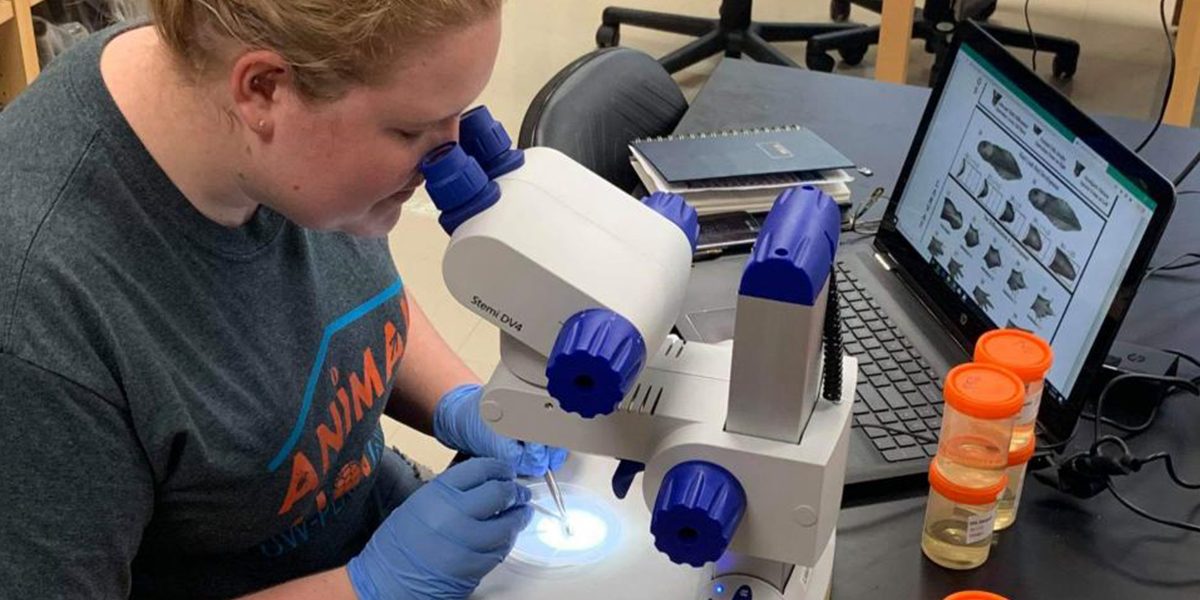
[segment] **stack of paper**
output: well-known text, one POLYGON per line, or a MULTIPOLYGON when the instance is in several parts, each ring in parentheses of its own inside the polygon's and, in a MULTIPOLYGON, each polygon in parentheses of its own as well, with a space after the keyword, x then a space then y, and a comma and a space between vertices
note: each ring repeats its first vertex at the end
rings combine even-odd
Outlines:
POLYGON ((643 163, 637 159, 636 151, 630 162, 639 178, 650 194, 659 191, 680 194, 702 215, 733 211, 762 212, 769 210, 780 193, 791 187, 803 184, 817 185, 839 204, 849 204, 851 192, 847 184, 854 179, 846 170, 835 170, 819 172, 822 176, 806 180, 800 177, 776 176, 733 178, 725 185, 713 187, 698 186, 686 183, 674 185, 666 183, 649 163, 643 163))
POLYGON ((847 185, 853 178, 846 169, 854 165, 810 130, 797 126, 693 135, 635 141, 630 147, 632 166, 649 193, 661 191, 681 194, 701 215, 736 211, 758 212, 769 210, 781 192, 796 185, 809 184, 819 186, 839 204, 850 203, 850 190, 847 185))

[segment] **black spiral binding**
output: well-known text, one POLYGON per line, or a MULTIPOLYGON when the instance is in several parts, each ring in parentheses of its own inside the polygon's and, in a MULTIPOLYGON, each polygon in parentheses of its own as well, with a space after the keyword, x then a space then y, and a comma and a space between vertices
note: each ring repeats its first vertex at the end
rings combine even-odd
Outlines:
POLYGON ((840 402, 842 394, 842 343, 839 295, 837 291, 837 276, 836 267, 830 270, 828 286, 828 296, 823 331, 824 352, 823 385, 823 398, 832 402, 840 402))

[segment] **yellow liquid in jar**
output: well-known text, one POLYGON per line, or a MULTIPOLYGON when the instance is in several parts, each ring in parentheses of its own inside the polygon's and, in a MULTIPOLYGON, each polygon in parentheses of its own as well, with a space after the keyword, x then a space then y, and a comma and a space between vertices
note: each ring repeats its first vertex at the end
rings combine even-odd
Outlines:
POLYGON ((937 564, 946 568, 962 570, 971 569, 982 565, 986 560, 990 551, 991 538, 987 537, 972 544, 967 544, 967 522, 959 519, 944 519, 926 525, 922 535, 922 550, 928 558, 937 564))
POLYGON ((970 436, 943 441, 936 456, 937 467, 948 480, 963 486, 977 488, 989 487, 1000 482, 1007 469, 1007 449, 1002 449, 980 437, 970 436))
POLYGON ((1035 434, 1035 422, 1031 422, 1026 424, 1021 424, 1015 425, 1010 445, 1010 451, 1015 451, 1024 448, 1033 441, 1035 434))
POLYGON ((1015 521, 1016 515, 1016 499, 1015 495, 1010 488, 1006 488, 1002 493, 997 503, 997 514, 995 522, 994 529, 998 531, 1008 527, 1015 521))

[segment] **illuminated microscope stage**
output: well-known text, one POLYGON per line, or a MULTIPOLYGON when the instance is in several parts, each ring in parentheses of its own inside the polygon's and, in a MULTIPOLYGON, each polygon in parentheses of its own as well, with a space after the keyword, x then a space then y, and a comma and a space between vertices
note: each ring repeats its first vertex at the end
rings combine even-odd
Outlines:
MULTIPOLYGON (((655 548, 649 530, 650 515, 642 498, 640 474, 624 500, 617 499, 611 489, 611 478, 618 462, 614 459, 574 453, 557 475, 572 525, 572 536, 566 536, 558 519, 536 511, 528 528, 518 537, 517 544, 507 560, 485 578, 472 596, 471 600, 529 600, 535 598, 570 598, 577 600, 588 598, 625 599, 658 598, 692 600, 705 577, 704 570, 674 564, 655 548)), ((555 513, 556 509, 543 483, 539 480, 529 485, 534 493, 533 501, 555 513)))
POLYGON ((568 569, 596 563, 609 557, 620 542, 621 523, 614 511, 612 503, 583 487, 564 483, 559 486, 567 507, 567 522, 570 526, 569 534, 561 519, 546 513, 557 515, 558 511, 545 482, 530 486, 533 493, 532 502, 544 508, 543 512, 535 512, 533 521, 519 536, 508 562, 515 568, 522 564, 529 567, 526 572, 534 575, 543 574, 556 569, 568 569))
MULTIPOLYGON (((572 535, 566 536, 560 519, 535 511, 533 521, 520 536, 509 558, 484 579, 471 600, 524 600, 548 598, 639 600, 643 599, 686 600, 732 597, 731 591, 724 594, 712 594, 709 570, 677 565, 656 549, 649 531, 650 514, 642 497, 641 474, 635 481, 624 500, 617 499, 611 489, 611 477, 617 465, 615 459, 575 453, 557 475, 572 527, 572 535)), ((543 482, 530 482, 534 502, 557 515, 556 507, 543 482)), ((829 564, 825 566, 823 579, 827 579, 829 564)))

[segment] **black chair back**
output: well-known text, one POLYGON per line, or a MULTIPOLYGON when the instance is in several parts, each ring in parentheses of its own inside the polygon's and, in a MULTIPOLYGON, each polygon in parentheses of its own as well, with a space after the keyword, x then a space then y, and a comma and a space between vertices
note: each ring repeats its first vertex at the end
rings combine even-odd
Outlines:
POLYGON ((674 129, 688 108, 687 102, 675 81, 653 57, 631 48, 616 47, 597 50, 577 59, 554 76, 538 93, 527 110, 518 139, 518 147, 542 146, 557 149, 623 190, 632 191, 640 182, 629 163, 628 143, 637 138, 667 135, 674 129))

